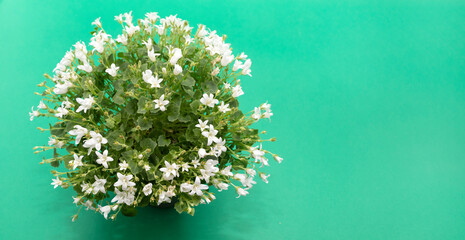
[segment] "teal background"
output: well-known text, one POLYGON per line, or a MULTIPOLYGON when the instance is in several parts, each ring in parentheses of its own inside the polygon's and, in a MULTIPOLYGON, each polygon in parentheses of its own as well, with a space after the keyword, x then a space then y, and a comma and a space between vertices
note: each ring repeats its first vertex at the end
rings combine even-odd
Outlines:
POLYGON ((130 239, 207 239, 465 239, 465 1, 275 1, 269 0, 199 1, 48 1, 0 0, 0 90, 0 171, 0 239, 130 239), (270 101, 275 115, 270 122, 264 121, 257 126, 278 138, 277 142, 263 147, 284 156, 282 165, 274 163, 268 169, 271 174, 269 185, 259 181, 249 196, 236 199, 233 191, 219 193, 217 200, 207 206, 199 206, 194 217, 156 209, 143 209, 135 219, 119 216, 116 221, 105 221, 101 215, 82 211, 77 222, 72 223, 70 217, 77 209, 72 203, 72 190, 52 189, 50 167, 39 165, 40 157, 33 154, 32 147, 46 143, 47 135, 35 130, 35 126, 46 126, 46 120, 30 122, 28 115, 31 105, 38 105, 39 97, 32 95, 44 72, 50 72, 68 49, 78 40, 89 41, 92 21, 100 16, 107 31, 115 37, 120 29, 113 16, 133 9, 136 19, 151 11, 158 11, 161 16, 176 14, 194 25, 201 23, 226 35, 236 52, 244 51, 253 61, 252 70, 253 78, 242 78, 245 95, 240 97, 241 109, 248 110, 265 101, 270 101))

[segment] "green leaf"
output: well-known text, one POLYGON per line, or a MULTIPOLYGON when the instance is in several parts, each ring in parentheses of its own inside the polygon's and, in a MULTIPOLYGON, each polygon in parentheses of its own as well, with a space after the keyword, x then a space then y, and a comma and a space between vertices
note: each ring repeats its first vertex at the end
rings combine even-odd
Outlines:
POLYGON ((210 79, 211 80, 207 80, 202 86, 202 90, 203 89, 205 93, 214 93, 218 90, 218 86, 217 85, 214 81, 210 79))
POLYGON ((107 136, 108 142, 112 148, 118 151, 124 148, 121 144, 117 144, 114 142, 118 142, 124 144, 124 138, 120 137, 125 135, 124 134, 121 130, 114 130, 116 131, 111 131, 107 136))
POLYGON ((141 173, 142 168, 138 166, 137 160, 134 155, 135 155, 135 151, 133 150, 129 150, 125 152, 124 151, 121 157, 121 158, 127 162, 131 171, 134 175, 139 173, 140 171, 141 173))
POLYGON ((174 207, 178 213, 183 213, 181 212, 187 211, 187 204, 181 201, 178 201, 175 205, 174 207))
POLYGON ((143 96, 142 95, 139 99, 139 100, 137 104, 138 108, 137 113, 141 114, 145 114, 147 112, 146 105, 149 100, 147 97, 143 96))
POLYGON ((165 135, 160 135, 158 138, 158 146, 162 147, 167 146, 172 142, 168 139, 166 139, 165 135))
POLYGON ((182 87, 185 93, 191 97, 193 97, 195 93, 193 90, 188 87, 184 86, 182 87))
POLYGON ((143 116, 140 116, 137 120, 137 124, 140 126, 141 130, 145 130, 143 131, 150 129, 152 126, 152 122, 150 120, 143 116))
POLYGON ((125 110, 127 114, 132 115, 136 113, 137 108, 137 104, 136 101, 138 100, 133 99, 129 101, 126 105, 125 110))
POLYGON ((141 148, 146 149, 151 149, 153 151, 157 145, 157 142, 152 140, 151 138, 144 138, 140 143, 141 148))
POLYGON ((237 99, 233 98, 229 103, 229 106, 232 108, 237 108, 239 107, 239 103, 237 99))
POLYGON ((189 74, 181 83, 184 86, 191 88, 195 85, 195 79, 190 76, 189 74))
POLYGON ((201 104, 199 100, 195 100, 191 102, 190 105, 192 110, 194 110, 194 112, 198 110, 200 105, 201 104))
POLYGON ((243 111, 238 110, 236 111, 235 112, 231 114, 230 118, 231 122, 236 122, 242 118, 242 116, 243 116, 245 115, 241 112, 243 111))
POLYGON ((118 104, 119 105, 124 105, 126 103, 125 98, 122 97, 123 93, 124 94, 123 90, 118 90, 114 96, 112 98, 114 103, 118 104))
POLYGON ((170 100, 170 102, 168 112, 168 119, 171 123, 172 122, 177 120, 180 113, 181 96, 179 95, 174 95, 170 100))
POLYGON ((121 210, 122 214, 129 217, 132 217, 137 215, 137 210, 136 208, 131 206, 123 205, 122 209, 121 210))
POLYGON ((50 131, 52 136, 53 135, 54 135, 58 137, 62 137, 64 134, 64 128, 63 130, 64 126, 61 124, 56 124, 52 127, 49 123, 51 131, 50 131))

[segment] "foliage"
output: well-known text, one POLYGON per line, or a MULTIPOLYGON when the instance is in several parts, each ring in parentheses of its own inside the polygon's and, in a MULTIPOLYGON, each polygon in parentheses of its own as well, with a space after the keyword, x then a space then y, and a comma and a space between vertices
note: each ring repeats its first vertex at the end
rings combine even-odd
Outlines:
POLYGON ((47 80, 38 85, 46 89, 40 94, 42 99, 37 109, 30 113, 31 119, 42 116, 56 118, 56 122, 47 129, 51 133, 49 145, 36 147, 36 153, 53 150, 53 157, 42 161, 56 167, 63 165, 67 170, 63 172, 52 171, 56 178, 52 183, 55 187, 72 188, 76 191, 75 204, 99 211, 107 218, 111 211, 113 220, 119 212, 129 216, 137 214, 136 207, 174 202, 176 211, 194 214, 194 207, 201 203, 208 203, 216 197, 209 189, 213 187, 221 191, 233 186, 239 195, 246 195, 254 183, 254 177, 258 174, 266 183, 268 176, 258 170, 268 164, 267 153, 279 162, 283 159, 261 148, 261 142, 275 139, 261 140, 259 131, 250 127, 255 121, 272 116, 270 105, 266 103, 245 114, 239 108, 237 97, 243 94, 238 77, 250 74, 251 60, 243 53, 235 57, 225 39, 200 24, 194 34, 188 22, 173 16, 160 19, 156 13, 149 13, 134 26, 130 12, 114 17, 123 26, 123 33, 114 39, 102 29, 100 18, 95 21, 90 44, 94 49, 88 51, 84 42, 77 42, 54 69, 54 77, 44 74, 55 86, 47 86, 47 80))

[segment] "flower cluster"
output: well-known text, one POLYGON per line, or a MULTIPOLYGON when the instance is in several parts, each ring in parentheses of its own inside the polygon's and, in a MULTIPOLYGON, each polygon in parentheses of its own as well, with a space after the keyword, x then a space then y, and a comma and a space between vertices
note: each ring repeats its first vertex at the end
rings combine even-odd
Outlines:
POLYGON ((209 203, 216 198, 213 189, 220 191, 234 188, 239 197, 247 195, 254 184, 256 175, 266 182, 269 176, 260 170, 264 166, 269 166, 268 157, 280 162, 282 158, 262 148, 262 142, 276 139, 261 139, 260 135, 265 134, 249 126, 263 118, 270 118, 273 114, 267 102, 245 114, 239 108, 237 98, 244 94, 239 78, 245 75, 251 75, 251 61, 244 53, 234 56, 230 44, 224 42, 226 38, 200 24, 194 33, 189 23, 174 16, 159 19, 158 13, 148 13, 134 25, 131 12, 114 17, 124 29, 115 39, 103 30, 100 18, 91 23, 95 26, 89 46, 79 40, 65 55, 53 71, 53 76, 45 75, 54 85, 48 85, 46 80, 38 85, 46 89, 40 95, 42 99, 36 109, 32 108, 30 115, 31 120, 37 117, 52 117, 58 120, 47 129, 51 134, 47 146, 38 146, 36 153, 53 150, 53 157, 42 161, 60 169, 52 171, 54 178, 51 184, 55 187, 73 188, 78 196, 73 197, 75 205, 101 212, 105 218, 115 218, 120 211, 125 215, 134 215, 137 207, 174 203, 174 208, 179 212, 194 214, 194 207, 201 203, 209 203))

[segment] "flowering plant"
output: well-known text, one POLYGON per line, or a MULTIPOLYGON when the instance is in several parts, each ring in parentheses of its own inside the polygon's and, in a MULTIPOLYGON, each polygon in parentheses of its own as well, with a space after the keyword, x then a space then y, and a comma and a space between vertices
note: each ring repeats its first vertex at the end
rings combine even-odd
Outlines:
MULTIPOLYGON (((250 128, 251 124, 273 115, 269 104, 265 103, 246 114, 239 110, 237 98, 243 94, 238 77, 250 74, 251 61, 243 52, 238 56, 233 55, 229 44, 225 43, 226 36, 221 37, 200 24, 194 35, 187 21, 171 16, 160 19, 157 13, 148 13, 134 25, 132 16, 130 12, 114 17, 123 26, 123 32, 114 39, 103 30, 99 17, 92 23, 95 27, 89 44, 93 49, 89 52, 85 44, 79 40, 56 66, 53 77, 45 74, 55 85, 48 86, 46 80, 38 85, 46 89, 38 95, 43 97, 35 111, 32 107, 30 118, 46 116, 56 118, 56 122, 47 129, 38 128, 42 131, 49 130, 51 134, 48 146, 38 146, 36 153, 53 150, 53 157, 41 161, 56 167, 65 166, 51 172, 55 177, 51 183, 54 187, 73 188, 77 194, 73 201, 76 205, 101 212, 106 219, 111 212, 114 220, 119 212, 131 216, 137 213, 136 207, 174 203, 174 209, 194 215, 194 207, 201 203, 207 203, 216 198, 210 187, 221 191, 233 186, 239 196, 245 196, 255 183, 254 178, 257 174, 266 183, 268 175, 258 169, 269 164, 266 155, 270 154, 276 161, 281 162, 282 157, 262 149, 261 142, 275 140, 274 138, 262 140, 257 129, 250 128)), ((79 212, 72 217, 74 222, 79 212)))

